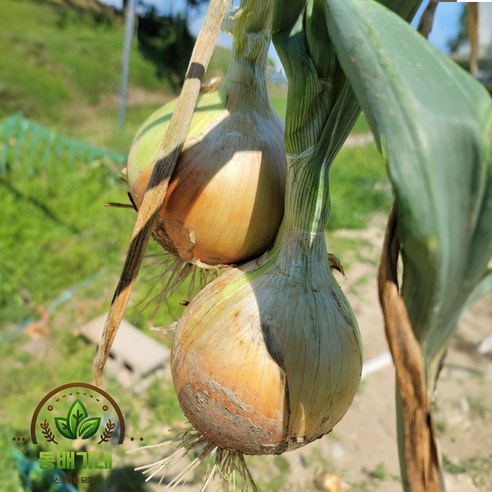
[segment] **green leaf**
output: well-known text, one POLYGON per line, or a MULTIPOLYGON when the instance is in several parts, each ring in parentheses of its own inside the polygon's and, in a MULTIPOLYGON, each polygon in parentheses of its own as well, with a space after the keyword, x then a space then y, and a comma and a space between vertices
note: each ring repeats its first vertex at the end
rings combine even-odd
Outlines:
POLYGON ((72 434, 77 436, 78 432, 78 427, 83 419, 88 418, 88 413, 86 408, 82 401, 78 399, 76 399, 71 406, 68 412, 67 417, 68 425, 72 434))
MULTIPOLYGON (((297 154, 314 145, 318 145, 318 151, 331 162, 347 137, 360 112, 360 107, 340 67, 332 44, 329 38, 324 18, 327 7, 325 0, 275 0, 272 25, 273 41, 289 80, 285 131, 287 152, 297 154)), ((423 0, 381 0, 385 5, 410 22, 423 0)))
POLYGON ((76 439, 76 435, 71 432, 67 419, 62 417, 56 417, 55 419, 55 423, 56 427, 62 436, 68 439, 76 439))
POLYGON ((426 362, 428 380, 433 380, 440 358, 456 328, 467 299, 483 276, 492 251, 492 103, 489 95, 477 81, 438 51, 394 14, 374 1, 326 0, 328 29, 340 62, 367 117, 387 165, 387 170, 393 187, 398 213, 398 232, 404 267, 402 291, 416 336, 421 344, 426 362))
POLYGON ((78 436, 83 439, 87 439, 93 436, 97 431, 99 427, 101 421, 100 417, 93 417, 85 420, 81 423, 78 429, 78 436))

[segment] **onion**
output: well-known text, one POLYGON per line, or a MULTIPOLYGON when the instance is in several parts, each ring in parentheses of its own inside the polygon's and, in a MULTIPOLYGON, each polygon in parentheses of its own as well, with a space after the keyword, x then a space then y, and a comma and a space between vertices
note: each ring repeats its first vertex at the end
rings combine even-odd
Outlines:
MULTIPOLYGON (((323 232, 300 227, 288 212, 274 249, 261 258, 226 272, 203 289, 187 308, 176 328, 172 351, 172 374, 181 407, 195 429, 216 446, 249 454, 281 453, 304 445, 328 433, 346 412, 358 388, 362 366, 362 348, 356 320, 330 269, 323 232)), ((296 158, 291 165, 300 184, 303 180, 305 158, 296 158)))
MULTIPOLYGON (((237 36, 224 85, 217 91, 200 95, 188 135, 170 182, 166 198, 161 210, 158 227, 152 234, 166 249, 187 262, 205 265, 234 264, 262 254, 273 243, 283 216, 286 165, 283 124, 271 108, 265 84, 264 72, 270 36, 259 29, 238 41, 237 36)), ((137 208, 141 204, 153 167, 160 143, 176 103, 172 102, 152 114, 136 134, 130 150, 128 162, 128 182, 133 200, 137 208)), ((263 18, 260 28, 268 20, 263 18)))

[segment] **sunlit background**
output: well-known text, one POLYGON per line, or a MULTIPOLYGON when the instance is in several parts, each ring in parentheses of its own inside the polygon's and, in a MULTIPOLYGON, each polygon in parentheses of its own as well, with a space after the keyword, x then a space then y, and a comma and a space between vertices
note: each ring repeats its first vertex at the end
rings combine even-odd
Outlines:
MULTIPOLYGON (((101 327, 123 265, 135 218, 127 196, 126 184, 120 179, 134 134, 147 117, 179 94, 190 54, 209 2, 201 0, 175 1, 142 0, 136 2, 136 19, 125 51, 125 13, 122 0, 0 0, 0 490, 73 491, 73 487, 57 488, 37 463, 39 448, 23 441, 12 446, 12 440, 26 436, 33 409, 43 396, 55 386, 72 381, 92 381, 92 363, 97 343, 90 333, 89 326, 101 327), (109 202, 123 207, 104 207, 109 202)), ((317 442, 300 453, 252 461, 262 491, 323 490, 323 477, 330 473, 342 478, 344 492, 391 492, 399 489, 392 397, 393 380, 376 297, 375 277, 386 216, 393 200, 384 165, 362 114, 331 169, 332 213, 327 233, 329 249, 341 258, 348 278, 338 278, 360 318, 367 358, 379 357, 378 373, 365 379, 351 411, 330 439, 317 442)), ((471 370, 443 382, 447 397, 436 411, 437 424, 446 453, 446 471, 456 478, 457 490, 465 492, 492 491, 492 429, 492 405, 485 359, 478 360, 466 331, 460 345, 469 357, 461 362, 471 370), (460 440, 459 427, 470 433, 468 446, 460 440)), ((159 442, 169 425, 182 426, 184 421, 169 375, 168 356, 163 356, 162 364, 143 379, 136 374, 137 360, 125 359, 106 376, 105 387, 120 403, 131 435, 144 436, 146 445, 159 442)), ((168 354, 173 325, 191 296, 185 284, 171 298, 163 299, 162 251, 152 242, 125 320, 160 353, 168 354)), ((438 5, 429 41, 468 70, 470 50, 465 4, 444 1, 438 5)), ((156 489, 155 484, 146 485, 132 467, 151 458, 129 457, 115 448, 113 472, 90 471, 94 481, 78 490, 136 492, 156 489)), ((492 4, 480 4, 478 78, 490 87, 492 80, 492 4)), ((281 118, 285 115, 287 85, 277 76, 282 67, 272 48, 269 88, 272 105, 281 118)), ((231 50, 231 37, 222 33, 206 77, 225 76, 231 50)), ((189 486, 178 490, 196 490, 199 477, 194 477, 189 486)), ((487 313, 471 322, 486 323, 491 316, 487 313)), ((413 24, 415 28, 428 2, 424 2, 413 24)))

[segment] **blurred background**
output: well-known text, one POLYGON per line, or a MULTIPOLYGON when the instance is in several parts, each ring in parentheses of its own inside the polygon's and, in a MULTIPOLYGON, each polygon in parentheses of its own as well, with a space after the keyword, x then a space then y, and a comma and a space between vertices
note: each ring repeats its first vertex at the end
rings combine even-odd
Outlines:
MULTIPOLYGON (((104 207, 107 202, 128 203, 126 185, 119 179, 135 131, 154 110, 178 96, 192 48, 208 4, 207 0, 105 0, 0 0, 0 441, 0 490, 77 490, 51 482, 35 463, 40 449, 27 442, 12 444, 17 436, 27 436, 33 409, 43 396, 55 386, 74 381, 92 382, 92 362, 96 347, 90 325, 106 313, 122 267, 135 218, 133 209, 104 207)), ((359 315, 368 360, 382 355, 381 372, 364 382, 353 411, 330 444, 314 445, 305 451, 268 459, 254 458, 253 472, 263 490, 330 490, 326 476, 339 477, 342 491, 399 490, 392 410, 392 394, 381 401, 380 418, 371 428, 381 436, 356 437, 354 427, 367 420, 367 402, 393 382, 377 307, 375 275, 385 218, 393 199, 385 170, 362 114, 332 169, 332 216, 328 233, 328 247, 341 258, 348 276, 339 280, 359 315), (376 454, 367 443, 379 439, 389 449, 376 454)), ((104 386, 125 410, 129 427, 149 444, 159 442, 169 425, 181 426, 184 420, 175 397, 167 365, 172 329, 167 329, 179 316, 189 297, 186 284, 172 298, 162 301, 162 252, 152 244, 125 319, 151 343, 163 361, 144 374, 137 372, 138 361, 127 358, 108 375, 104 386)), ((492 490, 490 461, 491 435, 478 431, 492 418, 492 401, 483 398, 491 358, 476 356, 474 346, 486 337, 491 318, 490 301, 470 322, 478 326, 463 342, 460 364, 471 367, 462 383, 473 393, 463 404, 461 386, 455 386, 456 374, 449 374, 449 405, 443 407, 441 429, 445 443, 454 444, 453 419, 465 418, 484 442, 462 454, 448 455, 448 470, 464 490, 492 490)), ((471 50, 466 5, 446 2, 438 5, 429 41, 469 71, 471 50)), ((147 458, 129 456, 115 447, 114 469, 110 472, 92 471, 93 482, 76 486, 80 490, 154 491, 155 484, 145 484, 133 467, 147 458)), ((478 57, 474 75, 490 89, 492 85, 492 4, 480 4, 478 57)), ((274 109, 284 118, 287 87, 278 58, 272 48, 269 89, 274 109)), ((231 37, 222 32, 206 77, 224 76, 230 55, 231 37)), ((196 490, 198 481, 192 482, 186 490, 196 490)), ((417 26, 422 8, 413 25, 417 26)))

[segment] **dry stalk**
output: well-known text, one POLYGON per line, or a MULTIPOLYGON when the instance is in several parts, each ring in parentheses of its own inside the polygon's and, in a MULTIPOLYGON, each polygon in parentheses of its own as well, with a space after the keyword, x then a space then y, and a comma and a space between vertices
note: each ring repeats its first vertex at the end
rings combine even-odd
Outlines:
MULTIPOLYGON (((386 336, 395 368, 397 384, 402 405, 402 410, 404 445, 404 461, 407 485, 411 492, 438 492, 445 490, 438 445, 432 418, 431 404, 425 376, 424 358, 418 341, 415 336, 404 299, 400 296, 397 271, 397 266, 400 249, 397 228, 397 209, 395 203, 389 215, 378 277, 379 296, 384 318, 386 336)), ((431 31, 438 2, 430 2, 420 19, 418 30, 426 39, 431 31)))
POLYGON ((190 126, 193 113, 203 80, 216 43, 221 24, 229 5, 229 0, 211 0, 203 25, 196 42, 187 71, 186 78, 168 129, 163 139, 143 201, 139 209, 124 267, 112 301, 102 337, 95 359, 93 373, 96 386, 101 384, 102 372, 108 357, 110 349, 122 319, 137 277, 142 260, 161 205, 164 201, 170 179, 190 126))
POLYGON ((409 490, 413 492, 438 492, 444 490, 440 460, 425 376, 424 358, 418 341, 415 336, 404 300, 400 295, 397 274, 397 263, 400 250, 397 233, 397 214, 395 204, 389 215, 378 278, 379 296, 384 318, 386 336, 395 368, 398 387, 403 409, 404 456, 409 490))

